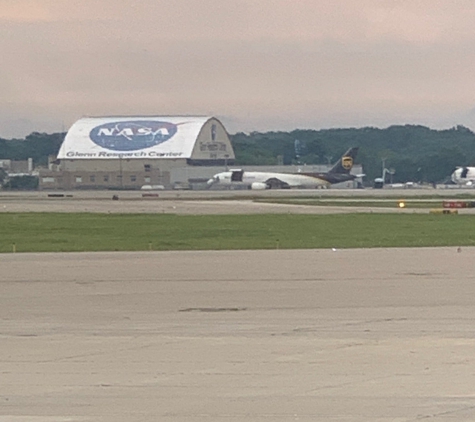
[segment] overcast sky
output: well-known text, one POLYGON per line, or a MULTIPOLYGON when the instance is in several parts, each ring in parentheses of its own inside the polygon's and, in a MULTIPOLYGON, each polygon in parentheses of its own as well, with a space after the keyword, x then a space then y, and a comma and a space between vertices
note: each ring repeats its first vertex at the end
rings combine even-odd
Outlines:
POLYGON ((475 1, 471 0, 59 0, 0 0, 0 138, 21 137, 33 131, 55 132, 66 129, 81 116, 121 115, 208 114, 218 116, 232 133, 239 131, 289 130, 299 128, 356 127, 412 123, 443 128, 463 123, 475 130, 475 1))

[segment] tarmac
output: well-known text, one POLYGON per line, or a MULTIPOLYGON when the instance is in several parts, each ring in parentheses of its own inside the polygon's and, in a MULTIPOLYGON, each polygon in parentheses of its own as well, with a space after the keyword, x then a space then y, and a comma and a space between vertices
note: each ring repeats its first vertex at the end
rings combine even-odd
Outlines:
POLYGON ((415 249, 295 250, 114 253, 0 254, 0 422, 49 422, 90 421, 113 422, 164 421, 191 422, 212 421, 460 421, 475 421, 475 285, 472 274, 475 248, 423 248, 415 249))
MULTIPOLYGON (((344 213, 429 213, 429 208, 397 208, 399 200, 429 197, 434 203, 434 208, 441 208, 443 199, 453 199, 462 194, 466 195, 472 193, 471 189, 368 189, 361 190, 353 189, 346 190, 340 189, 305 190, 278 190, 256 191, 243 190, 227 191, 87 191, 61 192, 0 192, 0 212, 50 212, 67 213, 71 212, 104 213, 205 214, 321 214, 344 213), (313 198, 325 201, 337 196, 340 200, 362 201, 362 206, 323 206, 262 202, 262 200, 279 200, 289 198, 313 198), (369 198, 373 201, 381 201, 385 198, 394 198, 393 207, 365 206, 363 201, 369 198)), ((475 208, 458 209, 459 214, 475 214, 475 208)))

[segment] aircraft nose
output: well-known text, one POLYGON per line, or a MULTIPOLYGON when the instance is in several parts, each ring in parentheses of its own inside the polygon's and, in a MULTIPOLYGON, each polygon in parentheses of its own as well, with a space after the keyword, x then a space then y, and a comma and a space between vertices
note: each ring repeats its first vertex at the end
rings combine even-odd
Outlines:
POLYGON ((219 176, 217 175, 215 175, 207 181, 207 185, 210 186, 215 183, 219 182, 219 176))
POLYGON ((457 183, 458 176, 457 171, 454 171, 451 176, 451 178, 452 182, 457 183))

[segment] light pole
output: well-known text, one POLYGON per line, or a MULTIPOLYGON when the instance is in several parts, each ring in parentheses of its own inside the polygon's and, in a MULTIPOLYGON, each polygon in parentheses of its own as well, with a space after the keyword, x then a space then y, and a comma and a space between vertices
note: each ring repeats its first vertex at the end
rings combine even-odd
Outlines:
POLYGON ((120 186, 121 191, 123 188, 123 180, 122 163, 122 155, 119 155, 119 170, 120 186))
POLYGON ((229 155, 227 154, 224 155, 225 161, 225 171, 228 171, 228 161, 229 155))

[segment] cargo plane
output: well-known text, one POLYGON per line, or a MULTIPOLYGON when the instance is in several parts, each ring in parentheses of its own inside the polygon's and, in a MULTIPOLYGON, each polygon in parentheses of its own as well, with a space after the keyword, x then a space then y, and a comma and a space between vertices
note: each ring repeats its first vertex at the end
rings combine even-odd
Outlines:
POLYGON ((471 186, 475 185, 475 167, 457 167, 451 175, 451 179, 453 183, 460 185, 471 186))
POLYGON ((252 189, 256 189, 260 190, 267 189, 311 188, 328 187, 332 184, 353 180, 364 175, 356 175, 350 174, 356 156, 358 151, 358 147, 353 147, 348 150, 329 171, 324 173, 316 172, 280 173, 245 171, 241 169, 235 169, 216 174, 207 182, 209 188, 218 185, 225 187, 231 187, 234 185, 246 185, 252 189))

